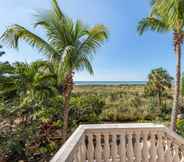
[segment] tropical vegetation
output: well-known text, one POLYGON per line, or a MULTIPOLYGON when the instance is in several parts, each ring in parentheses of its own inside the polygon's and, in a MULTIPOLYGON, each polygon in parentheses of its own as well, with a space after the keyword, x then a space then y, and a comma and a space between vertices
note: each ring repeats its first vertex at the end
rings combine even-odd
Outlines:
MULTIPOLYGON (((37 61, 30 64, 18 62, 12 64, 7 62, 0 64, 0 72, 1 76, 0 89, 0 156, 2 161, 10 162, 13 161, 36 162, 34 161, 42 162, 49 161, 63 143, 63 125, 64 97, 57 91, 54 79, 50 77, 48 68, 45 76, 45 63, 48 61, 37 61)), ((69 127, 68 136, 74 131, 77 126, 83 123, 90 123, 135 122, 162 122, 168 124, 172 107, 171 87, 164 90, 167 95, 162 96, 162 104, 158 106, 157 95, 148 95, 145 93, 146 86, 142 85, 137 85, 97 86, 74 86, 69 104, 69 127)), ((180 123, 178 126, 180 132, 182 127, 180 123)))
POLYGON ((162 68, 159 68, 152 70, 148 77, 148 81, 145 87, 145 95, 149 96, 153 96, 157 97, 158 108, 160 108, 162 103, 162 98, 169 96, 171 94, 168 94, 169 90, 171 90, 172 86, 172 82, 173 78, 169 75, 167 71, 162 68))
POLYGON ((23 40, 27 42, 31 46, 37 48, 40 52, 48 57, 49 64, 51 62, 52 69, 51 74, 55 80, 56 88, 59 94, 64 96, 64 114, 63 121, 64 119, 63 134, 64 141, 67 137, 68 125, 69 103, 71 94, 73 87, 73 78, 76 71, 87 70, 91 74, 93 74, 93 70, 92 68, 91 61, 96 50, 108 37, 106 28, 102 25, 98 24, 91 28, 85 25, 79 20, 75 22, 65 15, 60 9, 56 0, 52 0, 52 9, 47 11, 39 12, 36 16, 36 21, 34 24, 35 27, 40 26, 46 32, 47 40, 42 39, 42 38, 23 27, 17 24, 10 27, 5 31, 1 38, 5 42, 11 46, 9 47, 15 48, 19 48, 19 40, 23 40))
MULTIPOLYGON (((181 79, 181 47, 183 42, 184 10, 184 0, 152 0, 151 14, 139 22, 138 31, 141 35, 147 30, 152 30, 158 32, 173 32, 173 41, 176 57, 176 79, 174 99, 172 95, 173 87, 173 79, 167 71, 163 67, 154 69, 148 74, 148 82, 144 85, 94 85, 78 86, 74 84, 74 77, 78 71, 85 70, 91 74, 94 73, 92 65, 93 58, 96 51, 108 38, 108 33, 106 28, 103 24, 98 24, 92 27, 85 25, 82 21, 78 20, 74 21, 63 13, 56 0, 52 0, 52 8, 48 10, 39 11, 35 17, 34 27, 41 27, 45 35, 44 38, 18 24, 8 27, 1 37, 1 41, 12 48, 18 49, 20 41, 24 41, 32 47, 37 49, 46 59, 34 61, 30 63, 17 61, 13 63, 8 62, 0 62, 0 162, 45 162, 49 161, 78 125, 85 123, 141 122, 161 122, 167 125, 171 125, 173 130, 184 136, 184 119, 180 118, 176 120, 178 113, 184 114, 184 105, 182 101, 184 93, 184 75, 181 79)), ((0 57, 6 54, 0 44, 0 57)))
POLYGON ((176 131, 176 121, 179 108, 179 104, 181 99, 181 92, 180 94, 181 86, 180 87, 181 79, 181 47, 183 43, 183 39, 184 33, 183 29, 184 25, 184 10, 183 5, 184 7, 184 1, 182 0, 152 0, 152 6, 150 15, 139 22, 138 29, 139 34, 143 34, 146 30, 150 30, 155 31, 160 33, 167 32, 172 32, 173 34, 173 41, 174 49, 176 57, 176 80, 173 105, 172 113, 171 126, 172 130, 176 131))

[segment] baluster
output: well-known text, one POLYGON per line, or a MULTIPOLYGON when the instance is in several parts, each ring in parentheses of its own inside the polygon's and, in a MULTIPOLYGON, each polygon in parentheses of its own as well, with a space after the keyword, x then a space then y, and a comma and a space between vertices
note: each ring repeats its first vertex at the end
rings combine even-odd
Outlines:
POLYGON ((181 149, 181 162, 184 162, 184 153, 181 149))
POLYGON ((155 132, 151 132, 151 138, 150 143, 151 141, 150 145, 151 143, 150 150, 150 162, 156 162, 157 158, 157 152, 156 147, 155 136, 155 132))
POLYGON ((179 154, 178 150, 179 148, 177 144, 174 144, 174 151, 173 162, 179 162, 180 161, 179 154))
POLYGON ((94 135, 90 134, 88 136, 88 161, 90 162, 94 162, 94 149, 93 136, 94 135))
POLYGON ((79 146, 74 154, 74 162, 80 162, 81 158, 80 160, 80 148, 79 146))
POLYGON ((112 137, 112 162, 116 162, 117 156, 117 138, 116 134, 113 134, 112 137))
POLYGON ((95 152, 96 162, 101 162, 102 160, 102 152, 101 139, 101 135, 102 134, 98 133, 96 135, 96 148, 95 152))
POLYGON ((165 161, 168 162, 172 162, 171 148, 171 142, 168 138, 166 145, 166 146, 165 150, 166 148, 165 155, 165 161))
POLYGON ((104 136, 104 143, 105 141, 104 148, 104 162, 109 162, 110 155, 110 151, 109 140, 109 133, 105 133, 104 136))
POLYGON ((127 152, 128 162, 133 162, 134 160, 134 154, 133 149, 132 136, 132 132, 128 132, 128 141, 127 152))
POLYGON ((82 137, 81 147, 80 145, 81 149, 81 162, 86 162, 86 147, 85 138, 85 134, 83 138, 82 137))
POLYGON ((77 162, 76 157, 76 153, 75 153, 70 156, 69 157, 67 160, 69 161, 67 162, 77 162))
POLYGON ((73 162, 78 162, 77 156, 76 152, 74 155, 73 162))
POLYGON ((143 162, 149 162, 149 153, 148 140, 148 132, 147 131, 143 131, 143 147, 142 152, 143 158, 143 162))
POLYGON ((120 136, 120 162, 126 162, 126 141, 125 136, 126 138, 125 133, 124 131, 123 131, 120 136))
POLYGON ((82 159, 83 154, 82 149, 82 144, 80 142, 79 149, 78 147, 79 151, 79 154, 78 152, 79 158, 79 162, 83 162, 83 157, 82 159))
POLYGON ((141 133, 138 131, 139 132, 135 132, 135 136, 136 134, 135 139, 136 139, 135 146, 135 161, 137 162, 141 162, 142 158, 141 149, 140 136, 141 133))
POLYGON ((162 137, 163 137, 162 133, 158 132, 158 144, 157 148, 158 154, 158 162, 165 162, 164 158, 164 154, 163 141, 162 137))

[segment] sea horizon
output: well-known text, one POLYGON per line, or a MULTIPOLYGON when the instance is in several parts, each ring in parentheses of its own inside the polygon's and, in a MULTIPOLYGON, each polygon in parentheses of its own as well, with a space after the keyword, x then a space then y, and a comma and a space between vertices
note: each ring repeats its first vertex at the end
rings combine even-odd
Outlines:
POLYGON ((75 81, 75 83, 74 81, 75 85, 144 85, 148 82, 146 81, 75 81))

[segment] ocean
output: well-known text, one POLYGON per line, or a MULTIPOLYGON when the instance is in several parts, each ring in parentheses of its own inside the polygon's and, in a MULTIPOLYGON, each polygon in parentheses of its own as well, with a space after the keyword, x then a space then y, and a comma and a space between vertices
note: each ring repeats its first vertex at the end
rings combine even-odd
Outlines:
POLYGON ((75 81, 75 85, 145 85, 146 83, 146 81, 75 81))

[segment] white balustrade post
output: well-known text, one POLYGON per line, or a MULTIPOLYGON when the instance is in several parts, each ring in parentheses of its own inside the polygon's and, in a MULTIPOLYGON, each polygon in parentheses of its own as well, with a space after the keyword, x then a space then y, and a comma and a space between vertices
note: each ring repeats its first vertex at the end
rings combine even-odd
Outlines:
POLYGON ((81 146, 81 162, 86 162, 86 144, 85 140, 86 138, 85 137, 87 136, 83 135, 81 144, 80 148, 81 146))
POLYGON ((143 135, 143 147, 142 152, 143 158, 143 162, 149 162, 149 153, 148 140, 148 132, 149 131, 146 130, 142 131, 143 135))
POLYGON ((109 133, 104 133, 104 143, 105 141, 104 148, 104 160, 105 162, 109 162, 110 155, 110 151, 109 138, 109 133))
POLYGON ((112 162, 116 162, 117 158, 117 137, 115 133, 113 133, 112 136, 112 162))
POLYGON ((80 147, 78 147, 78 148, 74 154, 74 162, 80 162, 81 161, 80 154, 80 147))
POLYGON ((166 146, 165 150, 166 148, 165 153, 165 161, 168 162, 172 162, 172 158, 171 149, 171 142, 168 138, 165 148, 166 146))
POLYGON ((120 162, 126 162, 126 141, 125 136, 126 138, 125 133, 125 131, 122 131, 120 137, 120 162))
POLYGON ((87 157, 88 155, 88 161, 90 162, 94 162, 94 149, 93 136, 94 135, 90 134, 88 136, 88 152, 87 157))
POLYGON ((179 154, 178 150, 179 148, 177 144, 174 144, 174 151, 173 162, 180 162, 179 154))
POLYGON ((134 160, 134 153, 133 149, 132 136, 132 131, 128 131, 127 133, 128 137, 128 141, 127 152, 128 162, 133 162, 134 160))
POLYGON ((156 162, 157 160, 157 154, 156 143, 155 136, 156 132, 151 132, 150 148, 150 162, 156 162))
POLYGON ((157 148, 158 154, 158 162, 165 162, 164 155, 164 148, 163 145, 164 147, 163 142, 163 138, 162 140, 163 136, 163 133, 162 132, 158 132, 158 144, 157 148))
POLYGON ((135 162, 141 162, 142 158, 141 147, 140 138, 141 132, 139 131, 135 131, 135 141, 136 139, 135 146, 135 162))
POLYGON ((181 154, 181 162, 184 162, 184 151, 182 149, 181 154))
POLYGON ((96 162, 101 162, 102 160, 102 152, 101 139, 101 134, 99 133, 94 134, 96 135, 96 146, 95 150, 96 148, 95 152, 96 162))

